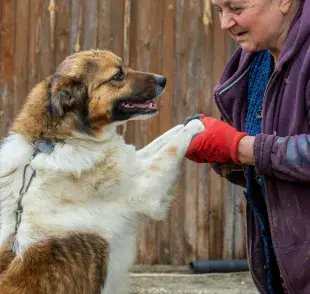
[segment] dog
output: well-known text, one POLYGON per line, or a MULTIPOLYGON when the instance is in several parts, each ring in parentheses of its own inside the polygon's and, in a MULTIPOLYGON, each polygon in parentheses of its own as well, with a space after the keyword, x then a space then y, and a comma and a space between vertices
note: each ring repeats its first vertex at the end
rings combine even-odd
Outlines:
POLYGON ((36 85, 30 92, 20 112, 12 124, 7 137, 3 140, 0 151, 1 230, 0 241, 0 294, 43 294, 47 293, 86 294, 108 294, 129 293, 126 277, 129 268, 134 261, 137 230, 141 217, 146 216, 155 219, 163 219, 172 200, 169 191, 177 179, 181 163, 193 136, 205 129, 200 120, 193 120, 186 125, 180 124, 169 130, 139 151, 132 145, 126 144, 123 138, 117 131, 117 126, 131 120, 147 119, 157 114, 158 110, 154 99, 162 94, 166 85, 165 77, 150 73, 136 71, 123 65, 123 60, 108 50, 90 50, 76 53, 67 57, 56 69, 54 73, 36 85))

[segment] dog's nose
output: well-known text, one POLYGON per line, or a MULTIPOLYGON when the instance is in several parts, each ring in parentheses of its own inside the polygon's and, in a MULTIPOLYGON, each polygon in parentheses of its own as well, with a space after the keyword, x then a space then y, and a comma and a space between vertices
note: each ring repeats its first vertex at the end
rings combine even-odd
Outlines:
POLYGON ((156 75, 155 74, 155 79, 157 84, 163 88, 166 86, 166 78, 164 76, 156 75))

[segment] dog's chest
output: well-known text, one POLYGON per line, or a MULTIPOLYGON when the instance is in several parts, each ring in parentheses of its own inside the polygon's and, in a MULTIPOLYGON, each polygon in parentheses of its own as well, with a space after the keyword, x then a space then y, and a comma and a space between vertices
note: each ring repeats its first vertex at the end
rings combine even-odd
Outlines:
MULTIPOLYGON (((114 200, 121 196, 122 192, 127 189, 130 185, 131 180, 137 172, 138 166, 135 156, 136 154, 132 148, 125 148, 130 146, 124 145, 123 151, 121 148, 111 156, 108 155, 97 160, 89 166, 81 164, 80 170, 75 169, 75 164, 76 158, 72 158, 72 169, 64 172, 55 172, 51 173, 44 171, 38 171, 38 182, 40 186, 40 190, 46 190, 51 199, 53 198, 60 201, 60 205, 69 203, 78 205, 79 203, 98 198, 105 201, 112 196, 114 200)), ((83 154, 82 154, 78 156, 88 156, 83 154)))
MULTIPOLYGON (((37 232, 49 235, 59 235, 71 230, 86 230, 90 229, 100 232, 109 240, 117 240, 126 234, 135 235, 136 225, 138 217, 136 213, 133 213, 131 204, 128 200, 129 192, 136 187, 134 179, 137 175, 138 166, 134 157, 135 153, 130 155, 125 152, 116 156, 104 158, 104 160, 98 161, 90 168, 85 170, 80 173, 48 173, 38 170, 37 175, 23 201, 24 205, 24 212, 23 219, 28 228, 27 231, 33 232, 35 240, 37 232)), ((23 223, 21 229, 23 231, 23 223)))
POLYGON ((68 193, 67 198, 84 198, 91 199, 97 197, 102 198, 112 197, 113 195, 116 196, 120 193, 119 191, 121 186, 125 186, 130 176, 130 172, 124 164, 119 160, 111 159, 113 160, 105 160, 101 162, 96 163, 92 169, 84 171, 80 174, 76 174, 72 173, 68 175, 64 178, 63 189, 64 187, 63 194, 64 193, 63 197, 66 197, 65 193, 68 193))

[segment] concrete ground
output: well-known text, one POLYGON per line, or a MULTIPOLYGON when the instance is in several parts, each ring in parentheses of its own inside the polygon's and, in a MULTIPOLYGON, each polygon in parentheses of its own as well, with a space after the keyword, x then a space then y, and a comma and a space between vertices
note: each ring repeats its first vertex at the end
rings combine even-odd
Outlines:
POLYGON ((208 294, 258 294, 258 292, 255 288, 251 278, 249 272, 222 274, 203 274, 199 275, 186 272, 169 272, 161 273, 157 272, 153 273, 149 272, 143 273, 138 271, 130 274, 131 294, 208 294))

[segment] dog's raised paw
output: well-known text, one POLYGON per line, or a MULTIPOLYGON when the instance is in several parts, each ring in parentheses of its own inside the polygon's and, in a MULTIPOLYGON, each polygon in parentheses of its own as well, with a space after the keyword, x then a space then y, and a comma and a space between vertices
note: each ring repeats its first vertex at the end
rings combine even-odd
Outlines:
POLYGON ((203 124, 200 120, 201 119, 193 119, 185 126, 185 130, 193 135, 195 135, 205 130, 205 128, 203 124))

